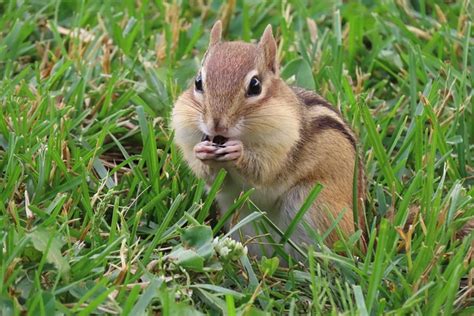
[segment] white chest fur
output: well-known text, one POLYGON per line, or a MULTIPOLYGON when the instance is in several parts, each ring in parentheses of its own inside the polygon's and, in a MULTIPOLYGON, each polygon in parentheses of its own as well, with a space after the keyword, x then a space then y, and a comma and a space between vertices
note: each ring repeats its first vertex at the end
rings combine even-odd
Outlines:
MULTIPOLYGON (((250 198, 255 205, 261 210, 267 213, 268 216, 273 219, 279 213, 277 209, 280 199, 287 189, 287 186, 280 182, 276 185, 272 185, 264 187, 256 188, 250 198)), ((222 213, 225 213, 230 206, 234 203, 241 193, 251 188, 239 175, 232 172, 229 172, 226 180, 217 198, 222 213)), ((240 215, 248 215, 242 213, 240 215)))
MULTIPOLYGON (((281 198, 289 188, 280 182, 266 187, 256 188, 249 199, 262 211, 265 212, 267 217, 276 225, 281 229, 285 230, 292 214, 289 214, 281 209, 281 198)), ((230 172, 217 197, 218 205, 223 216, 235 202, 241 193, 251 188, 239 175, 230 172)), ((249 223, 241 228, 240 232, 243 236, 245 241, 257 235, 262 234, 262 232, 255 232, 254 223, 249 223)), ((243 206, 238 212, 238 217, 240 221, 252 212, 247 206, 243 206)), ((247 246, 251 255, 259 255, 261 252, 261 248, 251 244, 247 246)), ((234 233, 233 238, 240 241, 240 233, 234 233)), ((267 254, 271 254, 271 247, 265 246, 267 254)), ((265 237, 254 242, 267 242, 265 237)), ((280 239, 276 238, 277 242, 280 239)))

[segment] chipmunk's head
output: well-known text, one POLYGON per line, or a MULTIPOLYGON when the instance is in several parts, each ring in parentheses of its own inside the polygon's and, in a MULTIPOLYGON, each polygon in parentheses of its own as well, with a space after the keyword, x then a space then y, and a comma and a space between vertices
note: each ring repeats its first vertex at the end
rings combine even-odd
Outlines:
POLYGON ((270 24, 265 30, 258 44, 245 43, 240 41, 232 42, 221 41, 222 25, 219 20, 211 29, 209 47, 203 59, 202 66, 196 75, 193 87, 193 95, 195 99, 202 107, 202 121, 200 126, 204 133, 211 136, 220 135, 227 137, 235 137, 241 133, 247 116, 255 112, 256 107, 263 106, 265 100, 272 94, 275 80, 279 80, 279 67, 277 57, 277 48, 270 24))
POLYGON ((257 44, 248 43, 240 41, 230 42, 222 41, 222 25, 219 20, 211 29, 209 46, 192 85, 178 100, 175 105, 173 115, 173 125, 176 131, 176 138, 180 140, 186 139, 190 144, 197 139, 207 135, 211 139, 216 136, 221 136, 225 138, 238 138, 245 142, 251 141, 256 142, 264 139, 268 141, 269 135, 279 142, 288 135, 288 130, 298 130, 298 124, 295 119, 294 98, 290 88, 280 79, 277 55, 277 45, 272 33, 272 29, 269 24, 257 44))

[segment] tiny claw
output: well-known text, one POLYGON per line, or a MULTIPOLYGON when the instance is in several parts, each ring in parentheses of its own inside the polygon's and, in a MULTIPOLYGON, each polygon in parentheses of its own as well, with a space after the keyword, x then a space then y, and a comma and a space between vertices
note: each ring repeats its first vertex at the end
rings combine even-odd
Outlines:
POLYGON ((234 141, 229 141, 224 144, 224 146, 216 150, 214 153, 216 156, 216 160, 221 161, 226 161, 237 160, 242 154, 242 142, 233 140, 234 141))
POLYGON ((219 161, 234 161, 241 157, 241 152, 233 152, 231 153, 227 153, 216 155, 217 156, 216 160, 219 161))
POLYGON ((201 160, 212 160, 216 158, 216 157, 215 153, 216 149, 210 141, 204 141, 200 143, 194 146, 195 157, 201 160))

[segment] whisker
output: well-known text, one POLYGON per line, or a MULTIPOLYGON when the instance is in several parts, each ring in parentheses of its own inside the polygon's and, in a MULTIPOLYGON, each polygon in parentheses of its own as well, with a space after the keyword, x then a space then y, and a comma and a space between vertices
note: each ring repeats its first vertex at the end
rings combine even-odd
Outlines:
POLYGON ((290 118, 286 115, 277 115, 271 114, 269 115, 249 115, 244 117, 247 119, 253 119, 266 118, 264 119, 273 118, 290 118))
POLYGON ((259 132, 262 126, 264 127, 268 127, 271 129, 279 131, 285 132, 285 130, 277 126, 270 124, 264 123, 260 123, 258 124, 246 125, 245 128, 246 129, 250 131, 252 131, 259 132))

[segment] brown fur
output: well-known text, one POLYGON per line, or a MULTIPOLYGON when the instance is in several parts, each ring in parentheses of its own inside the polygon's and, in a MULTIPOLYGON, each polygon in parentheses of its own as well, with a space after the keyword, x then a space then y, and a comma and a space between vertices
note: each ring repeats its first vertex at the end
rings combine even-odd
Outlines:
MULTIPOLYGON (((174 107, 172 124, 175 130, 175 140, 195 174, 211 183, 220 168, 225 168, 230 174, 217 198, 224 212, 230 200, 242 190, 251 187, 255 188, 254 198, 257 205, 283 226, 288 224, 316 182, 323 184, 324 188, 304 219, 322 234, 328 229, 341 211, 345 212, 338 226, 346 237, 354 232, 354 222, 352 210, 353 175, 357 152, 357 138, 338 112, 325 100, 316 93, 299 88, 290 88, 279 76, 275 41, 268 26, 258 45, 239 42, 221 42, 217 25, 211 33, 211 43, 202 64, 203 84, 204 93, 197 93, 192 86, 180 96, 174 107), (243 154, 238 160, 230 162, 202 161, 196 158, 193 151, 194 146, 199 143, 204 133, 204 129, 229 133, 229 139, 237 139, 243 143, 243 154), (246 96, 248 81, 254 71, 262 83, 262 94, 252 99, 246 96)), ((365 189, 362 165, 359 161, 358 190, 358 214, 362 214, 365 189)), ((304 242, 310 242, 303 230, 299 228, 292 238, 304 242)), ((339 238, 333 231, 326 241, 330 246, 339 238)), ((363 228, 363 215, 358 219, 363 228)))

